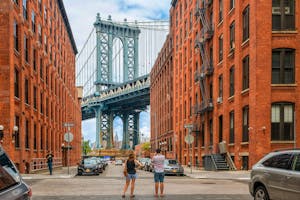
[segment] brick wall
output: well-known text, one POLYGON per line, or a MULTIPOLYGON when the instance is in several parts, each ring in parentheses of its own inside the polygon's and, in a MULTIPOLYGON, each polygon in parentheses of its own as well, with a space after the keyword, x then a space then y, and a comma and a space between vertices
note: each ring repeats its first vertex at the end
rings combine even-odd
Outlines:
POLYGON ((0 61, 1 65, 0 78, 0 88, 1 92, 0 109, 2 114, 0 120, 0 124, 4 124, 4 130, 5 136, 3 142, 4 147, 22 172, 30 172, 31 166, 27 166, 32 160, 45 157, 48 150, 52 150, 56 158, 65 159, 61 147, 64 142, 62 137, 67 130, 63 127, 63 123, 68 122, 72 122, 76 125, 70 129, 74 135, 74 139, 72 143, 71 158, 71 164, 76 164, 80 157, 81 153, 81 114, 80 103, 77 97, 77 91, 75 85, 75 57, 77 50, 69 24, 65 17, 66 13, 61 0, 55 1, 42 1, 41 5, 36 1, 27 1, 27 20, 25 16, 24 18, 22 0, 17 4, 10 0, 4 0, 0 2, 0 15, 6 16, 0 20, 0 61), (16 142, 12 135, 15 122, 15 116, 18 116, 20 120, 18 133, 20 142, 19 147, 15 147, 16 142), (15 98, 14 89, 14 73, 17 69, 19 76, 18 84, 19 86, 19 96, 15 98), (18 49, 14 49, 14 22, 18 24, 18 49), (27 39, 28 59, 26 59, 25 42, 24 35, 27 39), (25 83, 27 79, 28 83, 28 101, 26 100, 27 96, 25 83), (28 132, 28 148, 25 144, 25 136, 28 132), (35 27, 32 25, 33 11, 35 18, 34 23, 35 27), (28 131, 26 131, 26 122, 28 122, 28 131), (35 98, 37 103, 36 107, 34 106, 35 98))

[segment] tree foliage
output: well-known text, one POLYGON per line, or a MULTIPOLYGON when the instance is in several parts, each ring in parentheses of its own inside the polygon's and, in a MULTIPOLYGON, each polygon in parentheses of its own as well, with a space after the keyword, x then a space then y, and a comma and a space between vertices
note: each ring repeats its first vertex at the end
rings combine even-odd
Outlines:
POLYGON ((149 151, 151 147, 150 142, 146 142, 142 144, 141 149, 145 151, 149 151))
POLYGON ((90 143, 89 139, 88 141, 83 141, 83 142, 82 146, 83 144, 82 148, 84 155, 86 155, 91 152, 91 148, 89 143, 90 143))

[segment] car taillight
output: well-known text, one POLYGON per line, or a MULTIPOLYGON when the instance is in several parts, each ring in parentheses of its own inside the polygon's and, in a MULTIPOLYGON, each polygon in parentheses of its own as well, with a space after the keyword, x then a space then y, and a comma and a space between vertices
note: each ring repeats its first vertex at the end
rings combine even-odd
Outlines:
POLYGON ((29 188, 28 195, 30 197, 32 197, 32 190, 33 189, 29 188))

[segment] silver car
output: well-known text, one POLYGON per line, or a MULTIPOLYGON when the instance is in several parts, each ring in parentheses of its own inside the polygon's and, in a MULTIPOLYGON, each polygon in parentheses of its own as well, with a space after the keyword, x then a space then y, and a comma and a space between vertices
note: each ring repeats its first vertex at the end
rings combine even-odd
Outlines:
POLYGON ((258 163, 253 166, 251 174, 251 180, 249 184, 249 189, 251 194, 255 200, 300 200, 300 150, 296 150, 284 150, 270 153, 260 160, 258 163))
POLYGON ((184 172, 184 170, 182 166, 177 162, 177 160, 170 159, 166 159, 164 163, 164 173, 168 175, 179 175, 183 176, 184 172))

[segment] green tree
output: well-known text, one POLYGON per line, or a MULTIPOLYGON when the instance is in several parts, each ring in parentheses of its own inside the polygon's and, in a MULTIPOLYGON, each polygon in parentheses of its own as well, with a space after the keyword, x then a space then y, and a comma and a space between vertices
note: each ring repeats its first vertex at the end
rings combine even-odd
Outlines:
POLYGON ((89 143, 90 143, 89 139, 88 141, 83 141, 82 148, 84 156, 85 155, 86 155, 91 152, 91 148, 89 143))
POLYGON ((141 150, 148 151, 149 151, 151 147, 151 146, 150 142, 147 142, 143 143, 141 147, 143 149, 141 150))

